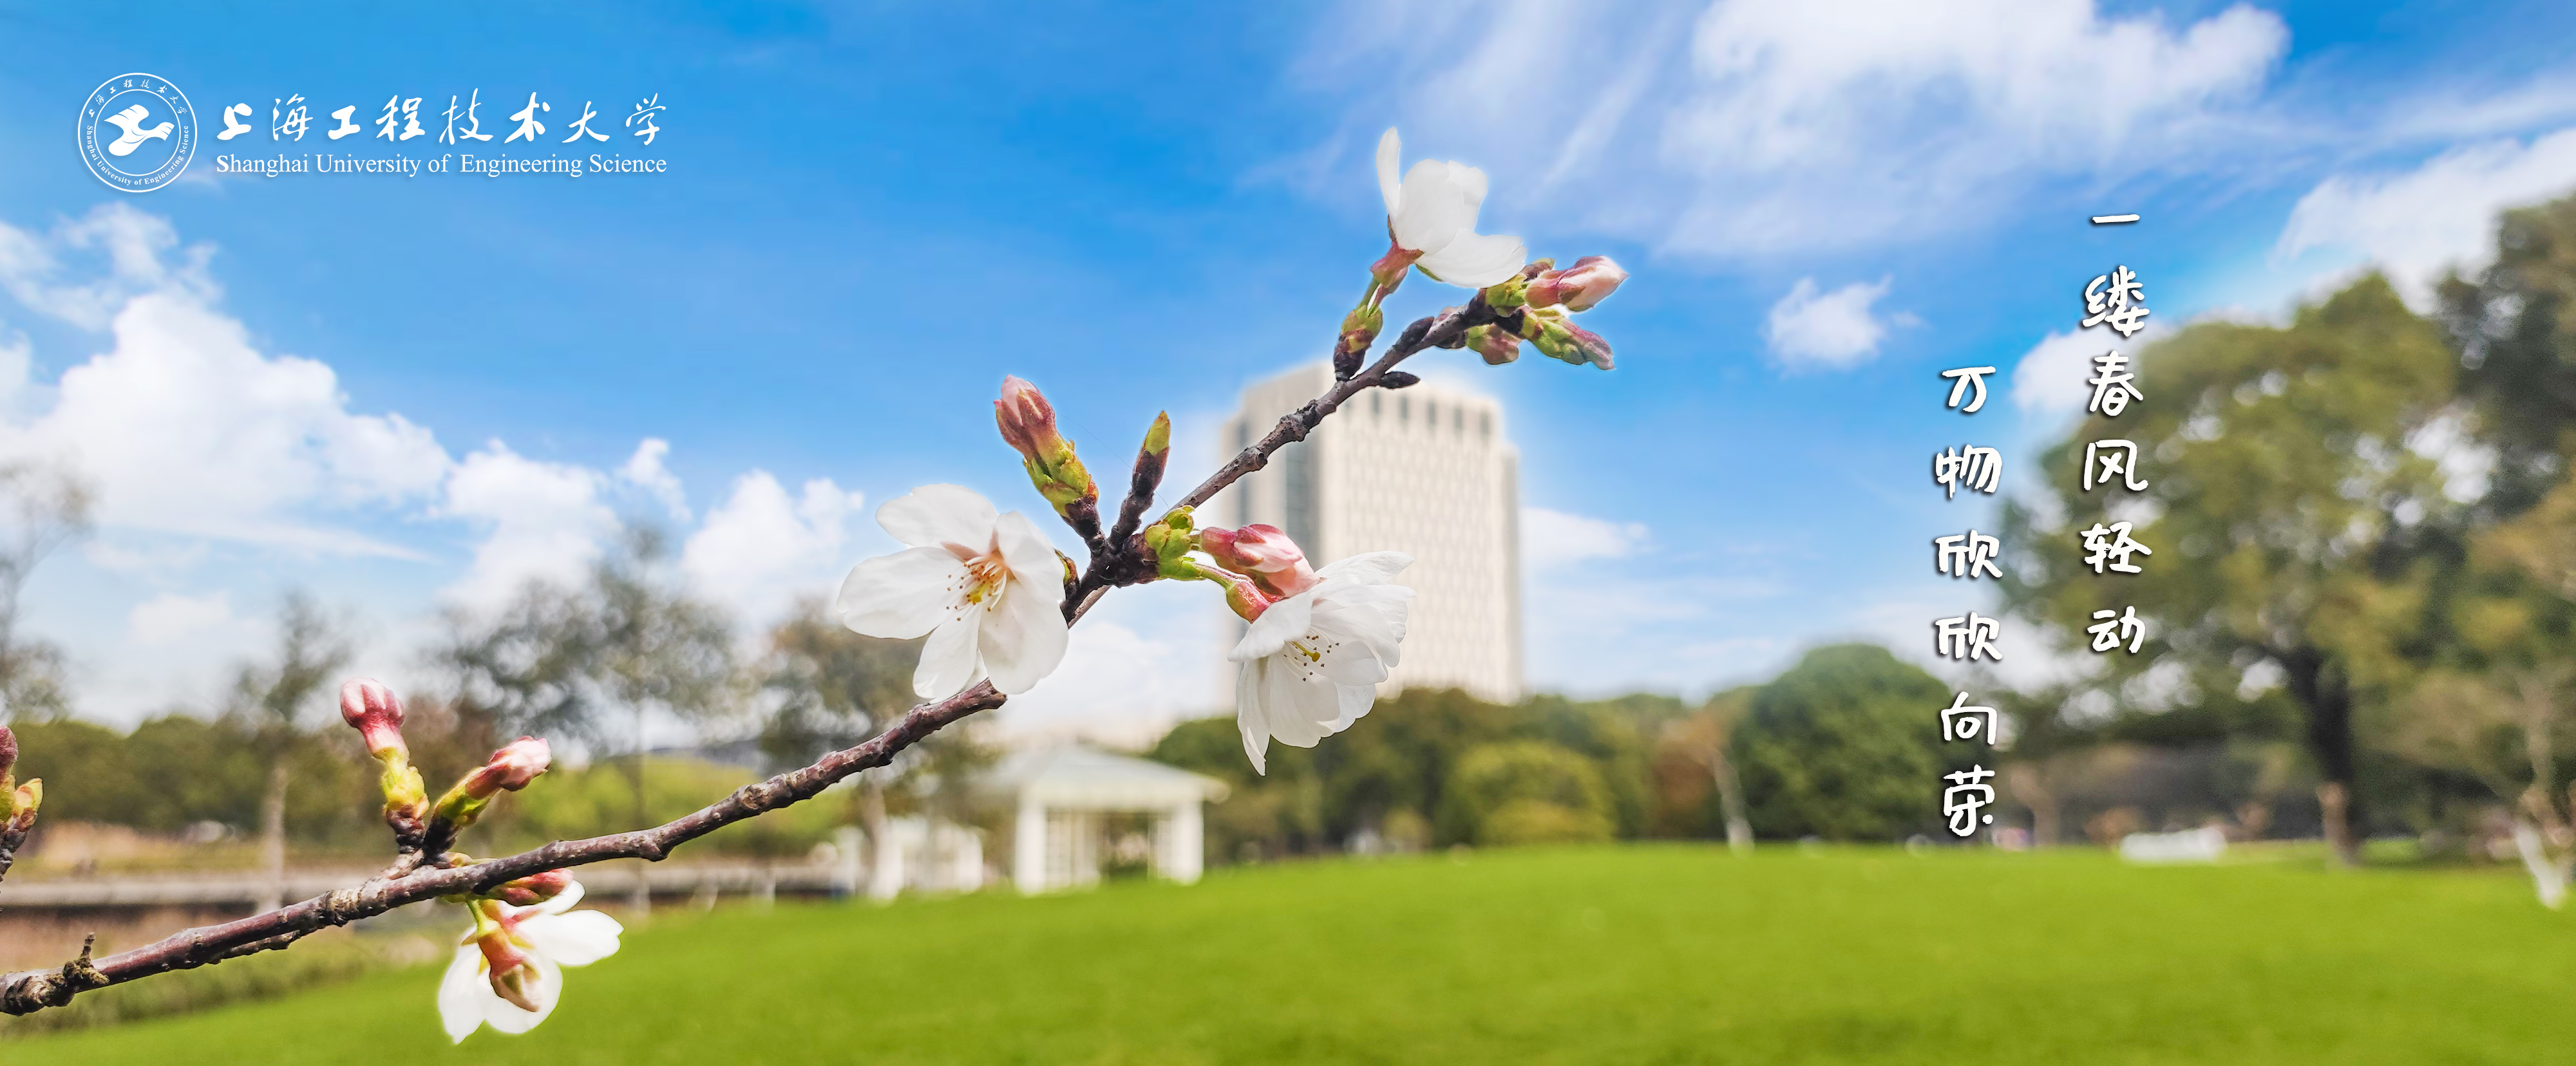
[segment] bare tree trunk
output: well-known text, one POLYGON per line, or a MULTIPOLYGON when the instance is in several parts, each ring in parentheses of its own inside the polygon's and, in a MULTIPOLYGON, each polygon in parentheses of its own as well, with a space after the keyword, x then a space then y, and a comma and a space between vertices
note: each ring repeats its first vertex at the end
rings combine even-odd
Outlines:
POLYGON ((2288 690, 2305 711, 2309 746, 2326 783, 2318 789, 2326 837, 2337 865, 2358 867, 2362 860, 2361 846, 2366 820, 2354 787, 2358 773, 2351 695, 2338 668, 2321 649, 2303 647, 2277 657, 2284 665, 2288 690))
POLYGON ((2350 819, 2350 791, 2340 782, 2330 781, 2319 786, 2317 793, 2320 802, 2324 834, 2331 847, 2334 860, 2339 866, 2354 867, 2360 864, 2359 843, 2350 819))
POLYGON ((2557 909, 2563 904, 2567 893, 2569 874, 2567 868, 2549 854, 2539 829, 2526 819, 2517 817, 2512 820, 2512 836, 2520 856, 2533 879, 2539 900, 2548 908, 2557 909))
POLYGON ((1720 746, 1713 752, 1712 767, 1726 829, 1729 850, 1739 853, 1752 851, 1755 843, 1746 808, 1740 778, 1724 747, 1720 746))
POLYGON ((289 777, 288 756, 282 751, 272 756, 261 806, 261 853, 262 887, 257 912, 263 913, 277 909, 284 903, 285 854, 284 807, 289 777))
POLYGON ((2061 842, 2062 817, 2056 798, 2045 786, 2042 776, 2037 767, 2029 763, 2016 763, 2007 769, 2005 779, 2015 799, 2031 811, 2033 843, 2037 846, 2050 846, 2061 842))

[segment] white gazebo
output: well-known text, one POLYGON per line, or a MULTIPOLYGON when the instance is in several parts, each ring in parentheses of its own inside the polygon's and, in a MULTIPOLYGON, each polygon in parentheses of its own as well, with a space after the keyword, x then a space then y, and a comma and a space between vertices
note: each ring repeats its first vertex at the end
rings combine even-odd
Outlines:
POLYGON ((1103 815, 1144 814, 1153 820, 1148 868, 1157 876, 1184 883, 1196 882, 1203 869, 1203 803, 1223 798, 1227 790, 1221 781, 1162 764, 1074 745, 1019 752, 1003 759, 984 780, 985 787, 1010 802, 1016 811, 1012 872, 1014 884, 1026 894, 1097 883, 1103 849, 1101 826, 1103 815))

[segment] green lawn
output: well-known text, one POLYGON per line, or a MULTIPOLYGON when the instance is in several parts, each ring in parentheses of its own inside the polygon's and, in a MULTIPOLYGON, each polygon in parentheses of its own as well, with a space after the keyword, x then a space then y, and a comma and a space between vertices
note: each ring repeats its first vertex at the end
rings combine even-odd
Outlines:
POLYGON ((1138 884, 1035 900, 990 896, 876 907, 815 905, 686 917, 631 936, 619 957, 574 973, 560 1012, 526 1038, 477 1033, 460 1053, 439 1032, 432 1003, 435 969, 385 973, 278 1001, 0 1046, 5 1062, 259 1064, 501 1064, 1198 1063, 2215 1063, 2541 1063, 2576 1055, 2576 915, 2542 911, 2519 879, 2496 872, 2380 870, 2334 875, 2305 862, 2134 869, 2097 855, 1767 850, 1747 860, 1702 847, 1642 846, 1286 865, 1218 873, 1196 888, 1138 884))

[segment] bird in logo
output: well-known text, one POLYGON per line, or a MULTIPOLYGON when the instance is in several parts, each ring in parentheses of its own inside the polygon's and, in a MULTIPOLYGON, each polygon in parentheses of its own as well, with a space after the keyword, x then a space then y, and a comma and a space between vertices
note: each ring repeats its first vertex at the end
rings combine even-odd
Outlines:
POLYGON ((108 116, 105 121, 123 129, 124 133, 108 146, 109 153, 119 157, 129 155, 147 139, 167 139, 173 128, 173 123, 167 120, 149 128, 141 128, 140 124, 150 115, 145 105, 135 104, 118 113, 108 116))

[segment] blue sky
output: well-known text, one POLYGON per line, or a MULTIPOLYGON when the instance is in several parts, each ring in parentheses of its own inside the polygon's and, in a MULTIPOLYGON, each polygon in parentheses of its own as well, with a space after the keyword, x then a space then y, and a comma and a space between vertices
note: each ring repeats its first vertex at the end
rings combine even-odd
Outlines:
MULTIPOLYGON (((914 484, 952 480, 1034 509, 985 406, 1006 372, 1037 381, 1093 455, 1122 456, 1157 408, 1179 419, 1186 476, 1214 465, 1209 433, 1244 383, 1322 353, 1384 236, 1367 150, 1393 124, 1412 158, 1457 158, 1492 175, 1481 230, 1524 235, 1536 255, 1612 254, 1635 278, 1591 319, 1621 353, 1611 374, 1534 359, 1495 369, 1439 352, 1424 372, 1504 398, 1525 460, 1533 685, 1575 692, 1702 691, 1767 674, 1814 642, 1860 635, 1928 661, 1927 620, 1984 603, 1925 566, 1929 536, 1995 524, 1989 500, 1942 501, 1926 475, 1931 452, 1960 442, 2003 446, 2010 473, 2063 423, 2089 339, 2072 337, 2083 282, 2119 262, 2139 270, 2158 324, 2212 314, 2267 317, 2377 261, 2416 291, 2447 264, 2478 262, 2491 211, 2576 186, 2576 13, 2552 4, 1905 4, 869 5, 344 11, 324 5, 0 7, 0 354, 24 357, 0 401, 0 451, 80 464, 104 494, 99 535, 45 564, 28 592, 27 626, 73 650, 85 713, 113 721, 212 698, 226 662, 260 648, 280 589, 307 586, 362 620, 368 671, 404 677, 438 607, 484 603, 516 578, 577 568, 617 515, 662 521, 689 544, 682 575, 754 622, 889 544, 869 515, 914 484), (552 152, 587 100, 611 151, 669 160, 657 175, 215 175, 214 156, 332 151, 267 139, 270 101, 296 94, 369 124, 388 95, 418 96, 433 135, 447 98, 480 90, 486 132, 537 93, 552 152), (64 134, 86 92, 129 70, 171 78, 205 114, 195 165, 177 185, 135 196, 98 183, 64 134), (2000 365, 1996 399, 1974 419, 1941 408, 1939 368, 2000 365), (668 108, 649 148, 618 124, 646 96, 668 108), (252 103, 254 136, 218 144, 221 107, 252 103), (2109 210, 2146 216, 2116 230, 2083 222, 2109 210)), ((1009 713, 1028 730, 1103 728, 1216 708, 1216 637, 1193 589, 1127 592, 1078 636, 1068 668, 1009 713)), ((1389 308, 1402 321, 1461 294, 1416 278, 1389 308)), ((344 141, 354 154, 455 152, 432 138, 344 141)), ((2016 670, 2047 658, 2006 632, 2016 670)))

